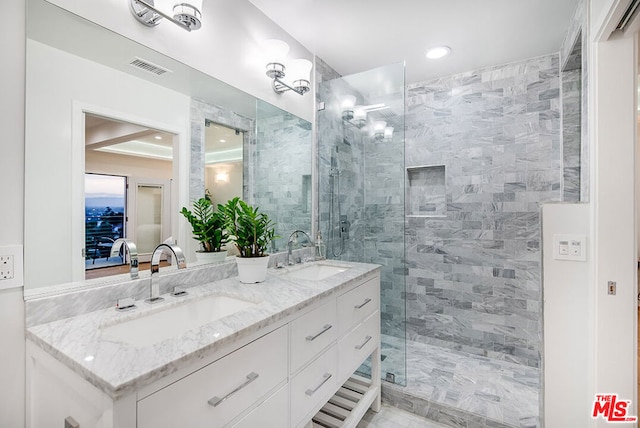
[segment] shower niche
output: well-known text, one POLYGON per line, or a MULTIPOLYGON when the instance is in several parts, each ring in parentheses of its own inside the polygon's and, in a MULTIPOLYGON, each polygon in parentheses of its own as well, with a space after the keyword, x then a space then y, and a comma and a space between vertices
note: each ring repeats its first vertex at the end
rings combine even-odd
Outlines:
POLYGON ((407 192, 406 196, 408 217, 442 217, 446 216, 446 169, 445 165, 432 165, 428 166, 407 167, 407 192))

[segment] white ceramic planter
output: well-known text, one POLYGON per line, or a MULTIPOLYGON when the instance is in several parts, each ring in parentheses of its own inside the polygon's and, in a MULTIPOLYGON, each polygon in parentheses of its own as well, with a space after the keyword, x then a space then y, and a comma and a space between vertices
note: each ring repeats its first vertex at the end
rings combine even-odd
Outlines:
POLYGON ((224 261, 227 256, 227 251, 211 252, 196 251, 196 258, 197 262, 202 263, 214 263, 224 261))
POLYGON ((269 260, 269 256, 262 257, 246 258, 236 257, 239 281, 243 283, 257 283, 265 281, 269 260))

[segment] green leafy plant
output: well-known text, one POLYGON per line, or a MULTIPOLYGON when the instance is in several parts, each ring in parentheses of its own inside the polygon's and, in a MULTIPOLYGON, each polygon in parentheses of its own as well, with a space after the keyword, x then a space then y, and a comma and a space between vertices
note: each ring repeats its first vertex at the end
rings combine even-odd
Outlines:
POLYGON ((193 202, 193 212, 183 207, 180 213, 185 216, 190 223, 192 227, 194 238, 201 243, 204 252, 217 252, 221 251, 221 246, 227 243, 229 237, 225 228, 225 217, 223 213, 215 210, 210 200, 203 197, 193 202))
POLYGON ((258 207, 252 207, 237 197, 228 201, 225 205, 219 204, 217 209, 224 214, 226 228, 230 235, 230 240, 234 242, 239 252, 240 256, 246 258, 267 256, 266 252, 269 245, 276 237, 275 232, 274 225, 266 213, 260 212, 258 207))

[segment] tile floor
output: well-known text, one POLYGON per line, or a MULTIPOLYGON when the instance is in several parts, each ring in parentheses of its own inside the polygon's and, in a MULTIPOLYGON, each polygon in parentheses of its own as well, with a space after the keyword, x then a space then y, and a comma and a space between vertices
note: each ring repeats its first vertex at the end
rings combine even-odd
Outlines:
POLYGON ((408 428, 446 428, 446 426, 432 422, 413 414, 385 404, 384 403, 381 410, 378 414, 369 410, 357 426, 357 428, 393 428, 397 427, 408 428))
MULTIPOLYGON (((496 422, 505 426, 539 426, 540 390, 540 370, 512 363, 469 354, 407 340, 407 351, 406 364, 407 384, 402 390, 405 395, 417 397, 432 403, 479 416, 489 423, 496 422)), ((396 338, 384 335, 382 339, 382 354, 386 356, 383 369, 390 367, 404 367, 402 341, 396 338)), ((402 374, 396 373, 396 379, 404 380, 402 374)))

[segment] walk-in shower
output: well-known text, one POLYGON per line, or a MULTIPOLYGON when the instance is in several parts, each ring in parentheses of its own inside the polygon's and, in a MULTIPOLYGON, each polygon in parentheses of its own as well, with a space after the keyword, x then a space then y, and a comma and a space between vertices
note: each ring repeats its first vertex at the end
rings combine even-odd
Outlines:
POLYGON ((327 253, 329 258, 381 264, 382 373, 384 379, 401 385, 405 382, 405 314, 404 215, 404 64, 395 64, 366 72, 324 82, 319 87, 318 97, 325 107, 318 114, 319 202, 319 226, 323 236, 328 236, 327 253), (375 131, 383 121, 385 125, 380 134, 375 131), (355 114, 344 114, 347 108, 353 109, 355 114), (345 108, 345 98, 352 103, 345 108))
POLYGON ((325 108, 318 112, 317 127, 319 181, 319 226, 331 239, 328 257, 381 264, 381 321, 383 397, 388 402, 452 426, 465 426, 462 422, 473 421, 475 427, 540 427, 541 401, 542 297, 541 293, 540 204, 561 199, 560 88, 558 56, 551 55, 515 63, 483 69, 404 86, 402 64, 393 65, 320 83, 318 96, 325 108), (345 114, 344 99, 355 96, 355 106, 345 114), (346 232, 341 228, 343 219, 348 227, 346 232))

